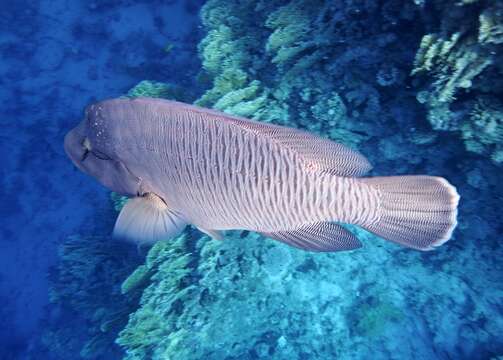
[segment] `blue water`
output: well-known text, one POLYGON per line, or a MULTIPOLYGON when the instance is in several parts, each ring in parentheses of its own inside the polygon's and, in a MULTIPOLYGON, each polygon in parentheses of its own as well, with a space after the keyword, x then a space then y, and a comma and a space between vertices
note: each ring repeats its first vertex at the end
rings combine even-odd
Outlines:
POLYGON ((126 1, 1 1, 2 13, 0 20, 0 71, 2 114, 1 153, 5 160, 1 168, 1 238, 0 297, 2 301, 0 335, 1 340, 0 351, 2 359, 20 358, 31 342, 40 336, 48 300, 48 269, 56 264, 58 244, 68 235, 83 232, 92 234, 110 223, 99 215, 105 213, 109 204, 107 191, 96 183, 90 181, 73 167, 63 152, 63 136, 82 116, 84 107, 95 100, 119 96, 144 79, 174 82, 192 90, 200 61, 195 55, 199 34, 197 13, 199 2, 126 1), (162 50, 168 44, 173 44, 176 50, 169 54, 162 50))
MULTIPOLYGON (((82 357, 102 359, 136 358, 184 358, 239 359, 265 358, 314 359, 407 358, 428 359, 500 359, 503 355, 503 259, 501 206, 503 198, 502 165, 490 160, 488 153, 478 155, 468 151, 457 132, 435 132, 426 120, 426 112, 416 100, 411 87, 419 86, 409 75, 419 41, 437 19, 413 26, 415 19, 408 18, 405 23, 419 33, 390 28, 381 31, 401 35, 404 40, 393 49, 402 79, 393 90, 375 84, 382 118, 371 121, 362 104, 345 98, 348 117, 362 112, 360 120, 343 127, 359 140, 347 142, 362 151, 375 166, 375 174, 424 173, 446 176, 461 193, 459 224, 453 239, 434 253, 419 253, 368 237, 365 248, 349 254, 314 255, 258 240, 254 234, 232 234, 216 251, 196 230, 189 230, 182 252, 192 254, 184 266, 192 271, 177 284, 181 300, 161 316, 165 287, 155 276, 124 296, 120 291, 121 284, 145 259, 148 249, 114 241, 109 237, 116 215, 109 191, 76 169, 63 152, 64 134, 80 120, 85 106, 97 100, 121 96, 143 80, 170 83, 179 90, 172 97, 192 103, 211 87, 211 71, 202 68, 200 43, 214 23, 203 26, 199 13, 203 0, 143 1, 116 0, 94 1, 41 0, 37 1, 1 1, 0 30, 1 167, 0 174, 0 359, 77 359, 82 357), (160 336, 146 328, 133 340, 114 341, 134 314, 141 314, 151 300, 154 312, 143 321, 180 321, 160 336), (424 131, 437 137, 427 145, 409 142, 411 132, 424 131), (175 334, 180 343, 198 347, 193 353, 167 346, 168 334, 175 334), (197 283, 197 301, 183 291, 197 283), (143 345, 135 358, 134 340, 143 345)), ((352 88, 375 94, 362 85, 369 80, 362 75, 379 60, 393 62, 385 47, 378 53, 361 38, 351 46, 359 55, 320 60, 328 73, 341 79, 340 93, 352 88), (350 63, 356 70, 353 78, 342 69, 350 63)), ((231 53, 225 47, 233 36, 249 36, 250 53, 263 51, 265 29, 252 33, 255 19, 244 13, 226 14, 223 7, 220 21, 232 30, 214 59, 219 66, 228 65, 231 53)), ((254 75, 272 90, 276 82, 270 72, 270 53, 249 64, 247 59, 235 60, 247 71, 250 83, 254 75)), ((326 123, 301 115, 296 122, 282 117, 277 122, 332 136, 326 123)), ((279 90, 267 100, 297 105, 332 90, 328 86, 311 95, 301 92, 285 101, 279 90)), ((345 46, 331 38, 332 43, 317 43, 308 53, 317 47, 345 46)), ((364 10, 401 2, 390 0, 384 5, 360 5, 364 10)), ((352 12, 346 20, 358 22, 362 13, 352 12)), ((151 269, 152 274, 171 274, 160 266, 151 269)), ((278 1, 260 8, 284 6, 289 1, 278 1)), ((261 94, 241 97, 241 104, 261 94)), ((502 96, 500 87, 488 95, 502 96)), ((468 101, 473 94, 466 92, 460 97, 468 101)), ((291 14, 292 25, 302 20, 291 14)), ((127 326, 137 332, 132 319, 127 326)), ((500 72, 493 81, 503 82, 500 72)), ((336 5, 361 2, 332 2, 336 5)), ((230 74, 226 81, 237 82, 230 74)))

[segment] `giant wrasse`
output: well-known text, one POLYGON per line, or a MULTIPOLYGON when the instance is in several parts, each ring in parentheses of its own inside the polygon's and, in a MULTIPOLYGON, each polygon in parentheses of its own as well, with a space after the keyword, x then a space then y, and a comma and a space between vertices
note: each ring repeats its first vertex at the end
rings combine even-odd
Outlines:
POLYGON ((96 103, 87 108, 82 122, 65 136, 65 150, 78 168, 97 179, 111 190, 132 196, 119 214, 114 230, 115 235, 140 243, 150 243, 177 235, 189 223, 215 238, 222 238, 221 231, 231 229, 251 230, 299 248, 312 251, 334 251, 355 249, 361 246, 359 240, 339 223, 355 224, 388 240, 419 250, 428 250, 440 245, 449 239, 456 225, 457 208, 459 197, 455 188, 444 178, 424 175, 363 177, 372 168, 364 156, 346 146, 300 130, 250 120, 207 109, 172 101, 148 98, 119 98, 96 103))

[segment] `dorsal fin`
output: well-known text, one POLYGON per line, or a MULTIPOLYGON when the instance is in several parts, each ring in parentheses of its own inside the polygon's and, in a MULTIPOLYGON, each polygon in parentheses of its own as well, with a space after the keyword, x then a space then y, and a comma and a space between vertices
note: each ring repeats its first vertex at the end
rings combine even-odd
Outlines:
POLYGON ((262 233, 263 235, 285 243, 291 246, 299 248, 304 250, 318 252, 330 252, 352 250, 361 247, 360 241, 351 233, 339 225, 327 222, 319 222, 302 227, 302 228, 290 231, 283 231, 271 233, 262 233))
POLYGON ((358 152, 344 145, 298 129, 280 126, 233 116, 209 109, 211 114, 221 117, 235 125, 261 136, 267 136, 275 142, 297 153, 301 159, 305 162, 306 168, 315 171, 327 172, 334 175, 347 177, 362 176, 371 170, 372 166, 366 158, 358 152))
POLYGON ((356 151, 342 144, 308 133, 297 129, 278 127, 258 127, 257 131, 260 133, 270 137, 275 141, 287 147, 298 154, 305 162, 306 167, 311 170, 318 171, 327 172, 334 175, 348 177, 361 176, 370 171, 372 167, 366 158, 356 151))

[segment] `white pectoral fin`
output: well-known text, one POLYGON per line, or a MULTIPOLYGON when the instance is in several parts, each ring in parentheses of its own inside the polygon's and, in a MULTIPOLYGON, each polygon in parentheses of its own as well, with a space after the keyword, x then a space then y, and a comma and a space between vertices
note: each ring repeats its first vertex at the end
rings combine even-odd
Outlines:
POLYGON ((155 194, 147 193, 146 195, 130 199, 125 205, 121 211, 116 221, 113 232, 114 236, 120 238, 131 241, 138 244, 151 244, 159 240, 168 239, 177 235, 183 231, 187 224, 182 218, 169 208, 163 200, 155 194))

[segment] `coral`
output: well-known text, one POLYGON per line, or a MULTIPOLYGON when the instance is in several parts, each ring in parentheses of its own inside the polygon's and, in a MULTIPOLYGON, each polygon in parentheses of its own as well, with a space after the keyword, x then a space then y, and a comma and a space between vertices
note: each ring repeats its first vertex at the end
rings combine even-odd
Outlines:
POLYGON ((221 97, 233 91, 239 90, 251 85, 250 82, 254 80, 254 72, 260 68, 261 59, 255 45, 257 41, 260 42, 260 35, 253 27, 253 21, 249 22, 245 20, 247 15, 254 20, 258 14, 254 12, 254 4, 247 2, 232 2, 225 4, 215 1, 208 1, 201 10, 201 17, 203 24, 208 28, 208 33, 198 46, 202 61, 202 65, 213 82, 213 88, 206 92, 195 104, 205 106, 214 105, 221 97))
POLYGON ((123 290, 129 290, 132 285, 137 286, 139 279, 142 284, 147 280, 146 274, 152 273, 151 282, 144 292, 140 303, 141 308, 131 315, 127 326, 121 331, 117 340, 118 344, 128 349, 126 359, 149 358, 155 348, 169 341, 169 335, 176 331, 177 316, 179 316, 184 307, 184 301, 189 301, 190 295, 189 277, 191 270, 188 266, 191 260, 191 256, 186 250, 187 235, 183 234, 176 239, 170 241, 156 243, 149 253, 146 264, 139 267, 122 285, 123 290))
POLYGON ((384 128, 378 127, 374 119, 387 117, 381 104, 381 95, 375 88, 376 84, 385 87, 400 86, 403 80, 402 69, 405 63, 398 55, 392 63, 381 61, 376 54, 383 49, 391 54, 402 46, 393 32, 380 33, 379 26, 388 28, 391 21, 396 24, 408 18, 415 8, 399 1, 381 10, 388 13, 387 18, 381 17, 380 8, 372 1, 334 3, 326 1, 259 2, 255 5, 234 1, 228 2, 224 5, 219 0, 210 0, 204 6, 201 14, 208 33, 199 46, 203 67, 212 81, 212 86, 195 104, 214 107, 229 113, 275 123, 309 129, 348 144, 357 144, 374 136, 381 136, 384 128), (367 37, 376 39, 375 44, 369 47, 367 37), (376 82, 368 77, 369 71, 377 75, 376 82), (375 24, 375 19, 382 19, 382 23, 375 24), (396 10, 407 7, 407 11, 396 10))
MULTIPOLYGON (((350 116, 348 113, 348 107, 345 102, 338 93, 334 92, 326 94, 309 88, 300 93, 303 99, 307 104, 314 104, 309 107, 309 111, 301 112, 297 121, 299 125, 306 128, 311 131, 321 133, 319 134, 327 135, 332 139, 349 145, 354 146, 369 138, 366 134, 361 124, 350 120, 350 116)), ((350 97, 350 93, 347 93, 348 98, 347 103, 351 104, 354 99, 350 97)), ((365 104, 368 99, 364 96, 359 104, 365 104)), ((355 119, 359 115, 355 109, 352 114, 355 119)), ((371 134, 371 129, 367 131, 371 134)))
POLYGON ((80 353, 81 358, 92 359, 102 356, 115 356, 120 350, 114 346, 114 340, 120 330, 127 322, 128 314, 135 309, 141 289, 136 292, 132 291, 126 296, 122 296, 119 286, 124 279, 137 265, 136 256, 132 255, 124 245, 109 238, 96 236, 71 236, 59 247, 59 255, 60 261, 58 267, 51 275, 50 280, 51 284, 50 301, 60 308, 59 317, 65 317, 65 311, 71 311, 79 314, 79 320, 87 323, 88 327, 82 327, 83 332, 81 340, 77 334, 73 323, 63 328, 57 321, 63 320, 53 318, 42 338, 46 347, 63 358, 71 351, 71 353, 80 353))
MULTIPOLYGON (((298 266, 304 262, 304 254, 278 243, 266 242, 255 234, 241 234, 234 232, 223 244, 210 240, 205 236, 199 239, 185 235, 163 246, 164 253, 157 249, 149 253, 149 259, 160 259, 160 264, 141 300, 142 307, 130 317, 130 322, 117 341, 126 348, 127 359, 146 358, 156 359, 178 357, 185 359, 240 357, 251 351, 265 356, 275 354, 281 358, 292 358, 294 344, 307 344, 308 338, 295 338, 293 329, 289 329, 289 321, 285 318, 286 308, 266 306, 285 299, 285 291, 298 300, 297 305, 288 309, 300 321, 307 320, 303 307, 316 296, 313 291, 320 293, 329 289, 334 293, 341 291, 332 284, 321 282, 318 290, 306 288, 304 284, 292 278, 292 267, 298 266), (258 303, 247 298, 255 293, 267 296, 258 303), (188 252, 189 248, 195 249, 198 259, 196 263, 189 261, 192 257, 188 252), (288 289, 284 288, 282 279, 290 279, 288 289), (284 351, 283 356, 275 350, 280 346, 284 351), (175 259, 189 259, 175 264, 175 259), (259 261, 265 264, 263 268, 257 266, 259 261), (268 330, 272 324, 278 330, 268 330)), ((329 301, 329 297, 323 297, 325 302, 329 301)))
POLYGON ((433 143, 437 140, 438 136, 438 134, 429 132, 422 132, 414 130, 409 135, 409 140, 414 143, 418 145, 428 145, 433 143))
POLYGON ((270 279, 276 279, 281 280, 284 276, 288 275, 288 269, 290 264, 292 260, 292 256, 290 250, 283 246, 273 246, 265 251, 261 259, 264 265, 264 270, 268 275, 270 279))
POLYGON ((151 269, 145 265, 141 265, 135 269, 133 273, 121 284, 121 293, 126 294, 134 290, 141 287, 150 279, 151 273, 151 269))
POLYGON ((428 112, 427 119, 435 130, 457 131, 464 140, 466 147, 469 151, 489 156, 494 162, 499 164, 501 142, 497 122, 488 120, 489 117, 497 117, 491 109, 491 102, 481 99, 489 95, 494 98, 501 98, 503 83, 499 79, 503 71, 501 59, 503 55, 503 4, 499 2, 481 1, 443 2, 438 1, 433 4, 442 16, 439 31, 423 36, 415 61, 412 75, 429 75, 417 99, 426 106, 428 112), (494 128, 495 134, 489 134, 494 128))
POLYGON ((461 348, 448 348, 449 344, 457 344, 461 341, 484 343, 487 348, 498 337, 501 319, 491 316, 498 295, 483 283, 473 284, 465 266, 477 274, 489 272, 494 277, 501 269, 501 265, 489 264, 480 269, 480 261, 470 262, 471 253, 453 254, 446 252, 437 254, 436 262, 445 261, 444 271, 433 270, 431 261, 421 261, 421 254, 393 249, 393 245, 385 244, 369 234, 352 227, 365 244, 365 252, 358 252, 312 255, 248 232, 231 232, 222 243, 202 236, 192 230, 171 241, 156 244, 147 255, 146 265, 153 273, 142 296, 140 308, 130 316, 129 322, 117 341, 126 351, 126 359, 196 359, 245 358, 263 356, 278 359, 302 359, 306 354, 318 358, 364 358, 371 352, 396 354, 397 358, 421 357, 430 358, 435 355, 429 352, 432 347, 444 348, 456 357, 463 357, 461 348), (459 330, 481 323, 485 330, 468 335, 459 330), (417 336, 405 339, 399 335, 409 328, 417 336), (463 256, 460 267, 452 266, 452 257, 463 256), (452 316, 445 313, 446 308, 452 309, 452 316))
POLYGON ((183 90, 179 87, 174 85, 155 81, 143 80, 134 87, 128 91, 127 96, 130 97, 147 97, 162 98, 181 101, 192 101, 191 97, 183 90))
POLYGON ((254 80, 246 87, 229 92, 223 96, 214 104, 214 108, 236 115, 240 116, 253 118, 256 113, 264 104, 267 98, 266 94, 258 96, 258 94, 260 87, 260 81, 254 80))
POLYGON ((201 98, 197 100, 195 104, 201 106, 207 106, 212 105, 217 102, 219 98, 226 95, 234 90, 238 90, 247 85, 248 75, 243 71, 239 69, 225 69, 219 76, 215 78, 214 83, 214 87, 206 92, 201 98))
POLYGON ((462 118, 464 114, 455 112, 450 109, 449 104, 444 103, 433 106, 429 109, 427 115, 427 119, 432 126, 434 130, 449 131, 454 131, 459 129, 459 125, 462 118))
POLYGON ((379 85, 385 87, 394 85, 398 85, 403 79, 403 74, 394 66, 388 64, 380 69, 379 70, 376 76, 376 80, 379 85))
POLYGON ((395 323, 401 321, 405 316, 399 307, 398 307, 388 300, 386 301, 381 300, 361 305, 358 310, 359 317, 355 326, 355 331, 359 334, 365 336, 376 337, 385 335, 386 331, 391 327, 391 323, 395 323))
POLYGON ((489 7, 482 12, 479 17, 479 22, 480 22, 478 38, 479 43, 484 44, 495 44, 499 45, 503 43, 503 7, 499 4, 494 4, 493 6, 489 7))
POLYGON ((327 96, 317 96, 317 101, 312 105, 310 109, 313 116, 319 124, 324 124, 328 127, 338 127, 343 126, 346 120, 347 114, 347 108, 344 102, 339 95, 335 91, 327 96))
POLYGON ((314 1, 308 2, 301 0, 294 0, 285 5, 280 7, 275 11, 269 15, 265 22, 265 26, 273 30, 266 42, 266 52, 273 57, 271 61, 274 64, 282 64, 287 63, 293 60, 299 55, 306 52, 328 44, 328 40, 323 33, 317 32, 317 27, 315 23, 317 16, 323 16, 327 11, 327 5, 322 1, 314 1))
POLYGON ((503 104, 497 99, 490 97, 480 97, 474 106, 472 111, 468 120, 463 123, 461 127, 462 137, 465 142, 466 148, 470 151, 481 154, 489 155, 495 163, 501 163, 503 159, 501 159, 501 153, 503 150, 503 104))
POLYGON ((111 191, 110 196, 111 200, 115 210, 118 212, 120 212, 128 200, 129 198, 126 196, 119 195, 118 193, 112 192, 111 191))
POLYGON ((464 34, 460 32, 453 34, 447 41, 435 35, 427 35, 423 37, 416 58, 412 75, 426 71, 435 73, 435 80, 433 84, 433 90, 430 95, 430 100, 433 106, 440 103, 451 103, 455 98, 454 96, 459 89, 469 89, 472 85, 473 80, 482 73, 493 61, 492 57, 475 46, 475 39, 461 41, 464 34))

